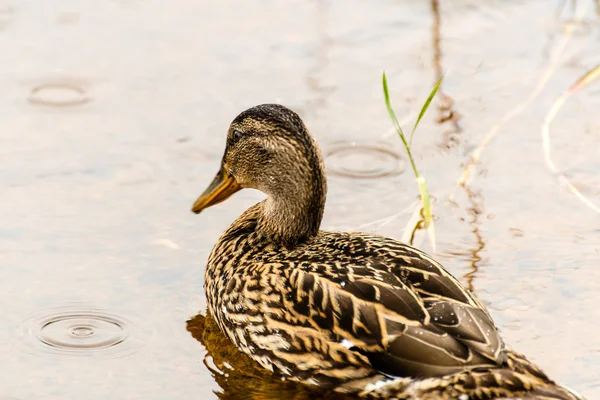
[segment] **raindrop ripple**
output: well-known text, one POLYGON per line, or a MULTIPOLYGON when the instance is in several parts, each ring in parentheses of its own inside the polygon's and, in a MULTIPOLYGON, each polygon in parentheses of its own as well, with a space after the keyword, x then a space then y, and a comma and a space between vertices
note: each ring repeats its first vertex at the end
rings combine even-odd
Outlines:
POLYGON ((24 320, 19 326, 18 331, 19 341, 35 352, 52 353, 59 355, 88 356, 105 356, 113 358, 129 355, 137 351, 142 342, 140 335, 136 335, 136 326, 129 320, 98 309, 74 306, 49 309, 43 311, 24 320))
POLYGON ((83 105, 91 100, 87 93, 88 92, 85 83, 73 80, 60 80, 56 81, 40 84, 33 88, 29 96, 29 101, 31 104, 56 107, 69 107, 83 105))
POLYGON ((404 164, 402 159, 399 154, 385 145, 380 143, 368 144, 361 144, 353 142, 339 142, 332 145, 324 154, 329 171, 334 175, 350 178, 361 179, 375 179, 402 174, 404 164))

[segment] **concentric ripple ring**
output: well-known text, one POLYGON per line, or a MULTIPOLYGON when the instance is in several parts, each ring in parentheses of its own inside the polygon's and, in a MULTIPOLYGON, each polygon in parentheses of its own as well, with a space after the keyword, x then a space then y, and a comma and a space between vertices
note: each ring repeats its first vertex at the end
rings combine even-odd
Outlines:
POLYGON ((334 144, 324 152, 326 163, 331 173, 335 175, 349 178, 364 179, 375 179, 395 175, 400 175, 403 171, 403 161, 399 154, 379 143, 371 144, 361 144, 353 142, 339 142, 334 144))
POLYGON ((77 106, 82 105, 90 101, 85 85, 80 82, 72 80, 59 80, 38 85, 33 88, 29 96, 29 102, 33 104, 46 106, 63 107, 77 106))
POLYGON ((123 356, 134 352, 138 346, 142 342, 140 336, 135 337, 136 326, 129 320, 98 309, 83 307, 63 307, 54 309, 48 309, 26 319, 19 326, 18 333, 20 341, 27 346, 29 350, 48 352, 61 355, 103 355, 111 357, 123 356))

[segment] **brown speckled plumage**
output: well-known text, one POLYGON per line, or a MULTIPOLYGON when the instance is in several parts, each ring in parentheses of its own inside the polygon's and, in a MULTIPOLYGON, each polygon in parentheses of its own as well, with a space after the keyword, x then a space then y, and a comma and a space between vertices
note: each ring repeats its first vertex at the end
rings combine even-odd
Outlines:
POLYGON ((212 250, 205 275, 205 288, 209 309, 219 327, 234 344, 266 369, 296 381, 371 398, 426 399, 550 399, 573 400, 579 398, 555 384, 539 369, 520 355, 506 348, 490 316, 483 305, 438 263, 426 254, 394 239, 370 234, 318 231, 325 203, 326 186, 323 162, 318 147, 297 115, 281 105, 261 105, 243 112, 232 122, 220 174, 193 207, 196 212, 224 200, 240 188, 249 187, 259 189, 268 195, 267 199, 249 208, 225 232, 212 250))

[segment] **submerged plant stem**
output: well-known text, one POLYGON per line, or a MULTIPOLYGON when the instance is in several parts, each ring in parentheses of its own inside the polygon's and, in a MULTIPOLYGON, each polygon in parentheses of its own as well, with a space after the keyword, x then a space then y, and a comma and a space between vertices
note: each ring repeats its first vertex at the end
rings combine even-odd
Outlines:
POLYGON ((586 14, 588 10, 588 6, 582 6, 575 18, 575 23, 569 24, 565 27, 565 32, 560 42, 556 45, 548 67, 541 76, 535 88, 526 99, 507 112, 507 114, 498 122, 494 124, 483 140, 473 152, 467 165, 457 182, 457 186, 464 186, 470 183, 469 179, 472 171, 479 161, 484 150, 491 141, 505 124, 524 111, 528 106, 532 104, 545 87, 548 82, 554 73, 560 61, 560 59, 577 25, 583 18, 586 14))
POLYGON ((557 98, 547 115, 542 126, 543 151, 546 164, 551 171, 558 177, 559 181, 563 184, 581 201, 588 207, 596 212, 600 213, 600 207, 595 204, 577 189, 570 181, 556 166, 551 158, 550 147, 550 138, 549 131, 550 125, 561 108, 570 96, 579 90, 585 87, 600 77, 600 64, 593 69, 589 71, 576 82, 565 92, 557 98))

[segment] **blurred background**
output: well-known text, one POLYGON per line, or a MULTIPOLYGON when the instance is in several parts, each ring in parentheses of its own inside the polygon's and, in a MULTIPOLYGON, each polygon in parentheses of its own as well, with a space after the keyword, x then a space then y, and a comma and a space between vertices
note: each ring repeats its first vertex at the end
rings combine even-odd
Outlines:
POLYGON ((186 321, 204 310, 203 275, 207 255, 221 233, 243 210, 264 197, 248 190, 196 217, 188 210, 218 169, 229 122, 245 108, 264 102, 281 102, 299 113, 321 145, 329 175, 329 193, 323 229, 366 230, 400 238, 418 199, 418 191, 403 148, 386 113, 381 83, 381 72, 386 70, 393 106, 408 132, 435 82, 443 75, 443 84, 414 137, 413 153, 434 199, 436 246, 424 239, 414 243, 435 256, 488 306, 507 343, 537 362, 552 377, 592 399, 600 396, 600 83, 595 81, 600 60, 600 9, 596 1, 502 0, 389 0, 181 1, 170 3, 152 0, 56 1, 0 0, 0 400, 234 398, 239 394, 213 378, 206 349, 186 330, 186 321), (552 109, 570 88, 574 89, 561 109, 552 109))

